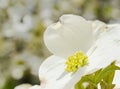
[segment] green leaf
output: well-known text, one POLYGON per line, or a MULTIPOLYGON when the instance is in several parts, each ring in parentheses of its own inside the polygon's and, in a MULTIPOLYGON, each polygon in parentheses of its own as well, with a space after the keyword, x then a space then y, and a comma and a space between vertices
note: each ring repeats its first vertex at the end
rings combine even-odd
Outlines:
POLYGON ((82 77, 80 81, 75 85, 75 89, 97 89, 99 82, 100 84, 102 89, 113 89, 114 87, 114 85, 112 83, 114 76, 116 70, 120 70, 120 67, 119 67, 115 65, 115 61, 113 62, 105 68, 104 69, 100 69, 97 71, 91 74, 86 75, 82 77), (87 83, 89 84, 86 86, 86 87, 82 84, 87 83))
POLYGON ((107 82, 103 81, 100 82, 101 89, 112 89, 116 86, 113 84, 108 84, 107 82))
POLYGON ((113 62, 108 66, 100 71, 100 73, 96 74, 95 79, 95 83, 97 83, 97 84, 105 77, 106 77, 112 73, 116 72, 114 71, 116 70, 120 70, 120 67, 119 67, 115 65, 115 61, 113 62))

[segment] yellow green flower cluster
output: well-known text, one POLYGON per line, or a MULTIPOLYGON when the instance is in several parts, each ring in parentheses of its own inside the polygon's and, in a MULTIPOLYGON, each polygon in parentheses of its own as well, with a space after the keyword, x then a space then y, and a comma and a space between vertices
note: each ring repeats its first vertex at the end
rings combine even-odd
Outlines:
POLYGON ((75 72, 81 67, 87 64, 88 60, 88 58, 83 52, 79 51, 80 52, 75 52, 77 53, 73 55, 68 57, 67 61, 66 62, 67 67, 66 68, 65 70, 68 72, 75 72))

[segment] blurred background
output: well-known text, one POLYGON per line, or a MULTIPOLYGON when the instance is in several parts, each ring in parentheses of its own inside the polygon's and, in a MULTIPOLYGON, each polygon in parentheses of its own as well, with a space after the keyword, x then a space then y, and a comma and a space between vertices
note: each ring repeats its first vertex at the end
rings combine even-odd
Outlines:
POLYGON ((119 23, 120 21, 120 0, 0 0, 0 89, 14 89, 15 86, 21 84, 26 83, 35 84, 39 84, 40 82, 38 76, 38 70, 41 63, 51 54, 47 49, 44 44, 43 39, 43 33, 47 26, 54 22, 58 21, 58 19, 61 15, 66 14, 70 14, 70 13, 83 16, 87 19, 92 20, 98 19, 104 22, 109 23, 119 23))

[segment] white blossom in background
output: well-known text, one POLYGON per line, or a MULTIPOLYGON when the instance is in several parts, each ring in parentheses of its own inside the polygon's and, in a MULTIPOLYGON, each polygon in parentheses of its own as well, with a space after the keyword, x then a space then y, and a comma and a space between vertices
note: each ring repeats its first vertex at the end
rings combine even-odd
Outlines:
POLYGON ((41 9, 40 13, 40 17, 43 21, 46 26, 50 25, 53 21, 52 20, 52 14, 53 16, 52 12, 53 14, 53 10, 54 8, 53 7, 54 3, 58 0, 41 0, 40 3, 40 11, 41 9))
POLYGON ((39 20, 38 18, 36 22, 36 20, 34 16, 33 17, 33 13, 36 8, 35 6, 36 6, 38 0, 37 0, 33 2, 32 0, 14 1, 14 0, 10 2, 14 4, 13 6, 9 6, 9 9, 8 7, 7 12, 9 17, 8 22, 7 20, 3 26, 3 35, 6 37, 12 37, 16 39, 16 38, 20 38, 20 39, 22 38, 24 40, 29 41, 31 38, 30 30, 34 28, 37 21, 39 20))
POLYGON ((31 34, 30 36, 29 32, 32 28, 33 27, 32 20, 30 16, 24 16, 23 18, 23 22, 20 22, 20 20, 13 22, 9 24, 6 24, 4 28, 3 33, 5 37, 14 37, 15 39, 18 38, 25 40, 28 40, 28 42, 31 38, 31 34))
POLYGON ((11 72, 11 76, 15 79, 21 79, 24 75, 25 70, 28 70, 30 67, 31 71, 30 69, 31 74, 36 75, 38 75, 38 72, 39 66, 42 62, 43 58, 41 58, 32 54, 31 54, 28 52, 22 52, 24 53, 15 56, 12 61, 11 72), (20 65, 17 63, 22 62, 22 64, 20 65))
POLYGON ((2 8, 2 9, 7 7, 9 2, 9 0, 0 0, 0 8, 2 8))
POLYGON ((29 31, 33 28, 34 24, 34 21, 31 15, 29 14, 27 14, 26 9, 24 7, 20 6, 14 6, 16 7, 12 7, 8 9, 9 17, 10 15, 10 20, 5 24, 3 30, 4 28, 3 33, 5 37, 8 37, 21 38, 26 40, 30 40, 31 38, 31 34, 30 36, 29 31))
MULTIPOLYGON (((39 53, 37 52, 36 51, 38 46, 41 47, 44 44, 41 42, 35 40, 39 38, 38 37, 35 37, 34 39, 35 34, 33 30, 44 29, 40 26, 39 28, 38 24, 42 25, 41 24, 40 22, 43 22, 40 20, 39 13, 39 7, 40 3, 37 2, 40 0, 0 0, 0 13, 1 11, 0 18, 0 29, 1 27, 0 33, 0 44, 3 43, 6 47, 2 50, 0 52, 1 53, 0 56, 1 61, 0 68, 1 73, 0 76, 1 80, 0 81, 0 88, 3 89, 3 87, 6 87, 6 81, 10 80, 8 78, 9 76, 14 79, 21 79, 25 76, 24 74, 28 68, 31 70, 29 73, 31 77, 29 78, 32 78, 37 75, 38 75, 37 71, 41 62, 44 59, 41 59, 40 55, 36 57, 35 55, 38 54, 43 54, 42 57, 44 56, 45 58, 44 52, 41 51, 45 49, 44 48, 40 48, 39 53), (27 64, 20 66, 14 62, 12 61, 18 60, 13 58, 16 57, 16 56, 22 56, 23 59, 24 60, 20 59, 20 60, 27 64), (30 54, 28 55, 25 53, 23 51, 28 51, 28 49, 30 54), (29 42, 34 45, 29 47, 29 42), (4 62, 9 64, 9 66, 5 64, 4 63, 4 62), (35 47, 33 48, 37 43, 37 47, 35 48, 35 47), (10 44, 14 45, 12 46, 12 48, 10 44), (4 41, 2 42, 1 41, 2 39, 4 41), (21 51, 23 52, 22 53, 22 55, 21 55, 21 51), (12 63, 9 63, 10 60, 12 63), (20 51, 21 50, 20 52, 19 49, 20 47, 20 51), (34 52, 33 54, 33 50, 34 50, 34 52), (4 69, 5 73, 3 71, 4 69), (35 42, 35 45, 34 44, 35 42), (7 58, 9 59, 6 59, 7 58), (6 60, 3 60, 4 59, 6 60)), ((3 48, 2 45, 0 48, 3 48)), ((39 37, 41 40, 41 36, 39 37)), ((43 32, 41 31, 40 31, 38 32, 43 32)), ((36 79, 35 80, 36 82, 36 79)))

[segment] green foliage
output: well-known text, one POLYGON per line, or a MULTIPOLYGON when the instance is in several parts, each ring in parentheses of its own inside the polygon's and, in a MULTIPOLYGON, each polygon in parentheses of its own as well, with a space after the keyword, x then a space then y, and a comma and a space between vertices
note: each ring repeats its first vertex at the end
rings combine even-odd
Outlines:
POLYGON ((115 85, 113 84, 112 83, 114 76, 116 70, 120 70, 120 67, 116 66, 115 63, 116 62, 112 62, 110 65, 103 69, 99 69, 99 70, 91 74, 86 75, 82 77, 80 81, 75 85, 75 89, 98 89, 98 84, 100 84, 101 88, 102 89, 113 89, 115 85), (86 86, 83 85, 84 83, 88 83, 88 85, 86 86))
POLYGON ((12 79, 14 78, 8 77, 8 78, 3 88, 0 89, 14 89, 14 86, 18 85, 18 84, 17 80, 12 79))

